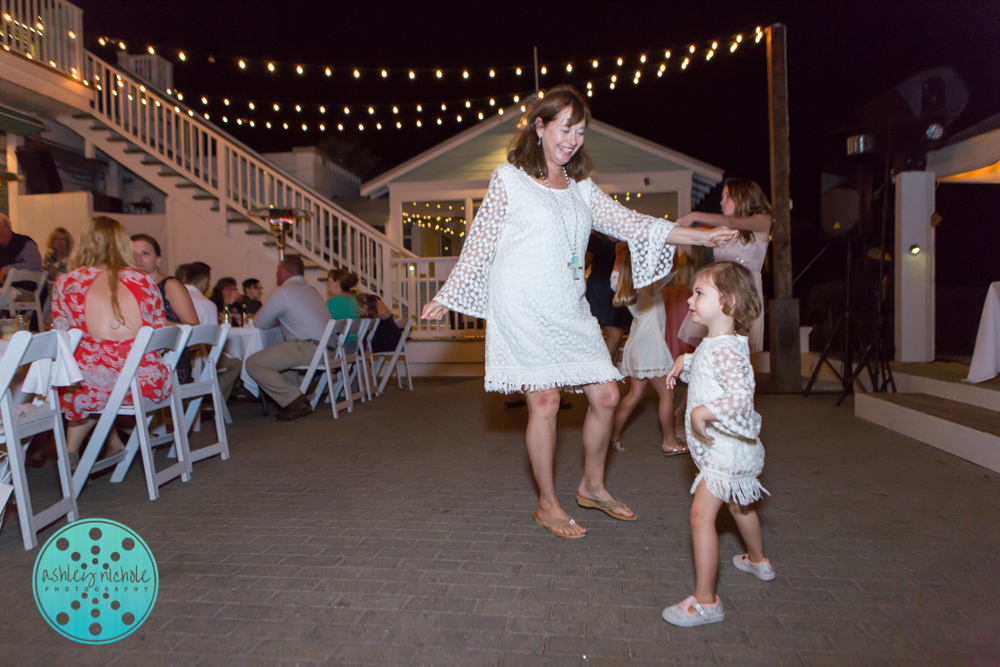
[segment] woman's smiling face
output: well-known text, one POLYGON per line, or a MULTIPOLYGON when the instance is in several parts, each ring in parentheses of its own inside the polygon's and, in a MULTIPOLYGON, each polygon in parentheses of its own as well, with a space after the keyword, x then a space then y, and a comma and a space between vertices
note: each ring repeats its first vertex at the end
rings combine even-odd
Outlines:
POLYGON ((540 119, 536 119, 536 131, 541 139, 543 151, 548 163, 560 166, 564 166, 583 145, 586 123, 582 118, 577 124, 570 124, 573 110, 571 105, 567 105, 547 125, 540 119))

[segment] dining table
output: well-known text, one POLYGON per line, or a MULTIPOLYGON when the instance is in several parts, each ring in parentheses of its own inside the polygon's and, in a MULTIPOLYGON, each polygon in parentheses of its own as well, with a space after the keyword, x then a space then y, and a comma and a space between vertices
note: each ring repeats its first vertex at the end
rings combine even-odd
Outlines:
POLYGON ((280 327, 263 329, 252 327, 234 327, 230 329, 223 352, 231 358, 239 359, 243 362, 240 376, 246 389, 255 396, 259 396, 259 388, 255 381, 250 377, 246 369, 246 360, 253 354, 284 340, 280 327))

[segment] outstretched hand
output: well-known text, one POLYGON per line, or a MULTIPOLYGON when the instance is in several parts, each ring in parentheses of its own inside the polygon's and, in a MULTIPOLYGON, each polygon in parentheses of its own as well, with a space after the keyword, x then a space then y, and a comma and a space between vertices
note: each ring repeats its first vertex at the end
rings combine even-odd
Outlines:
POLYGON ((430 319, 435 320, 440 319, 448 313, 449 309, 438 302, 432 300, 425 305, 421 314, 421 319, 430 319))
POLYGON ((685 355, 680 355, 675 360, 666 378, 666 385, 668 389, 674 389, 681 373, 683 369, 685 355))
POLYGON ((703 233, 705 235, 706 241, 704 245, 707 247, 722 247, 732 239, 739 231, 724 227, 705 229, 703 233))

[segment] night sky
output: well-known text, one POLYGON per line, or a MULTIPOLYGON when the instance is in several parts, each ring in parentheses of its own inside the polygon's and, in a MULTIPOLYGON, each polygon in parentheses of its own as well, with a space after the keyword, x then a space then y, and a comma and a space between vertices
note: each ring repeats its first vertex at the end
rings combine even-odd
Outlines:
MULTIPOLYGON (((257 128, 225 126, 232 134, 261 153, 321 142, 317 124, 344 122, 343 106, 352 107, 351 121, 367 124, 364 133, 353 129, 340 135, 370 153, 367 179, 468 128, 477 110, 489 111, 486 101, 464 110, 464 100, 493 97, 505 105, 533 90, 532 47, 538 46, 540 63, 549 67, 540 86, 594 83, 593 112, 598 119, 725 169, 727 176, 749 176, 769 191, 766 58, 765 44, 753 45, 753 28, 780 21, 788 26, 789 98, 791 125, 794 271, 802 269, 825 243, 819 230, 819 176, 823 166, 844 158, 844 140, 858 107, 909 76, 934 66, 953 66, 969 84, 970 102, 948 133, 953 133, 1000 112, 1000 1, 977 0, 733 2, 577 3, 312 2, 76 0, 85 13, 86 47, 114 62, 115 50, 96 44, 101 34, 126 41, 130 53, 144 52, 149 44, 175 62, 175 84, 192 106, 209 112, 214 119, 240 106, 244 118, 257 118, 257 128), (296 130, 262 129, 265 120, 297 122, 296 130), (682 72, 679 66, 690 44, 699 45, 690 67, 682 72), (666 77, 654 76, 667 48, 672 54, 666 77), (706 63, 703 50, 715 39, 721 44, 714 58, 706 63), (740 32, 745 39, 735 53, 728 52, 729 39, 740 32), (448 101, 448 115, 426 107, 448 101), (276 102, 283 108, 280 114, 262 112, 276 102), (608 78, 617 71, 619 81, 611 92, 608 78), (279 65, 273 75, 265 69, 268 59, 279 65), (637 68, 644 72, 637 86, 631 80, 637 68), (307 66, 302 77, 293 70, 297 63, 307 66), (226 111, 220 97, 229 97, 233 106, 226 111), (375 117, 367 114, 368 105, 379 105, 375 117), (240 71, 236 62, 247 58, 248 69, 240 71), (305 108, 301 114, 290 113, 297 102, 305 108), (512 73, 517 64, 525 69, 521 78, 512 73), (335 68, 333 77, 324 76, 324 66, 335 68), (201 95, 211 96, 208 107, 198 101, 201 95), (433 69, 443 68, 445 77, 436 79, 433 69), (424 103, 425 112, 417 115, 414 104, 424 103), (329 108, 326 117, 317 112, 321 103, 329 108), (409 126, 395 130, 396 118, 409 126), (374 132, 378 119, 386 129, 374 132)), ((1000 186, 942 185, 938 191, 938 212, 945 218, 938 230, 938 354, 970 354, 987 285, 1000 278, 1000 186)), ((804 304, 817 284, 840 277, 844 251, 832 247, 795 287, 804 304)))

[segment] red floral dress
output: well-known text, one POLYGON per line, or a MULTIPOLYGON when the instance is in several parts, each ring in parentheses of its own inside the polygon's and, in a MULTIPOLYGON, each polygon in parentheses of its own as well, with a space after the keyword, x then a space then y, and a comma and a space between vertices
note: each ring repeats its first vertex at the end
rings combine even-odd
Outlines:
MULTIPOLYGON (((78 420, 104 409, 132 346, 132 341, 97 340, 89 333, 85 319, 85 299, 92 282, 105 271, 91 267, 81 267, 59 277, 55 284, 52 307, 55 328, 60 330, 79 329, 84 333, 74 355, 84 379, 76 385, 60 389, 61 406, 68 420, 78 420)), ((165 326, 163 302, 157 285, 145 274, 127 267, 119 272, 119 282, 133 294, 139 306, 143 325, 158 328, 165 326)), ((142 396, 157 402, 164 400, 169 394, 171 387, 170 373, 157 351, 144 356, 138 371, 142 396)), ((131 392, 124 399, 125 406, 132 403, 131 392)))

